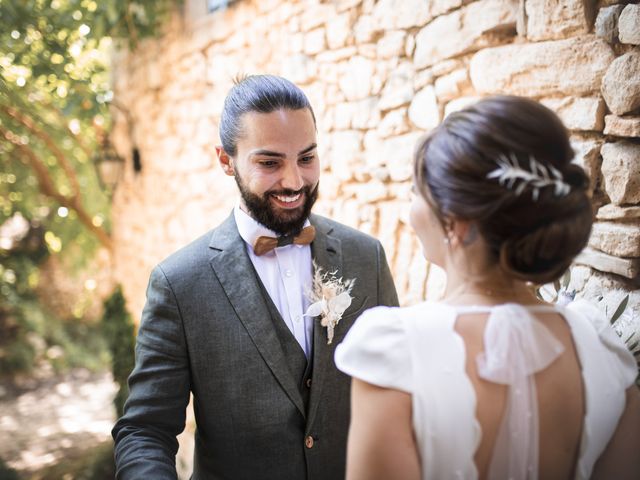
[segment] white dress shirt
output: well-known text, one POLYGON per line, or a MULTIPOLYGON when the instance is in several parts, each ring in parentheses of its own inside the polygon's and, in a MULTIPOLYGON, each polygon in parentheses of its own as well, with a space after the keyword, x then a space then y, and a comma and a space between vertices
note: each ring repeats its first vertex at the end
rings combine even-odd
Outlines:
MULTIPOLYGON (((253 250, 253 244, 259 236, 278 237, 275 233, 259 223, 236 205, 234 211, 235 219, 240 235, 245 242, 248 254, 261 281, 276 307, 290 330, 309 359, 311 354, 313 333, 313 317, 302 317, 310 304, 306 294, 311 290, 312 282, 312 261, 310 245, 297 245, 293 244, 277 248, 258 257, 253 250)), ((307 219, 305 226, 310 224, 307 219)))

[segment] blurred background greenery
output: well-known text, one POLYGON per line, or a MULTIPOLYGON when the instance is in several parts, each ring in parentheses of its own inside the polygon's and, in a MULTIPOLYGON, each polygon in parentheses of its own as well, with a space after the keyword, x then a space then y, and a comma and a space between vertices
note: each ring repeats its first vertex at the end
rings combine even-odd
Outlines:
MULTIPOLYGON (((169 11, 179 6, 177 0, 111 0, 104 2, 89 0, 0 0, 0 133, 0 384, 5 392, 44 371, 56 375, 79 367, 99 371, 112 367, 116 381, 123 385, 116 399, 117 409, 121 409, 126 387, 124 381, 132 367, 133 325, 119 288, 110 295, 101 295, 110 261, 111 243, 109 213, 109 192, 100 184, 94 163, 104 149, 110 125, 110 102, 112 98, 109 73, 109 60, 113 47, 136 49, 143 38, 157 33, 169 11), (65 290, 60 284, 74 285, 65 290)), ((101 467, 88 467, 85 460, 78 459, 78 471, 94 472, 64 478, 114 478, 101 467)), ((0 478, 12 478, 13 473, 0 461, 0 478)), ((112 460, 103 448, 95 455, 98 463, 112 460)), ((64 472, 55 471, 39 478, 62 478, 64 472)))

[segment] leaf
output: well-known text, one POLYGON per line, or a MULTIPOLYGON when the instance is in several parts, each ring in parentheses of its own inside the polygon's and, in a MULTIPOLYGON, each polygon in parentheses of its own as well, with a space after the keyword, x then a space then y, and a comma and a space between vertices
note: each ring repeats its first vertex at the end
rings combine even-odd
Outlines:
POLYGON ((321 315, 323 311, 323 307, 324 307, 326 303, 324 299, 323 299, 309 306, 306 312, 305 312, 304 316, 315 317, 321 315))
POLYGON ((328 304, 329 310, 334 311, 337 316, 341 316, 351 304, 352 298, 348 292, 344 292, 339 295, 329 300, 328 304))
POLYGON ((629 295, 626 295, 617 308, 611 319, 611 324, 614 324, 619 317, 623 314, 628 304, 629 299, 629 295))

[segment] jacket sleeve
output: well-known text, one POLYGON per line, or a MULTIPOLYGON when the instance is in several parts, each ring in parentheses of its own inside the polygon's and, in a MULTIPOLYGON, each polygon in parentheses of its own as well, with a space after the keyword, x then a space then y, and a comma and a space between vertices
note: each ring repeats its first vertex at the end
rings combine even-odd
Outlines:
POLYGON ((115 443, 116 478, 121 480, 147 478, 160 479, 176 479, 175 456, 178 449, 177 435, 184 429, 186 408, 189 400, 190 384, 190 373, 185 339, 179 307, 169 281, 159 265, 152 272, 147 291, 147 301, 144 309, 136 343, 136 360, 134 369, 129 378, 129 396, 125 406, 123 415, 116 424, 112 432, 115 443))
POLYGON ((378 265, 378 305, 387 306, 398 306, 399 304, 398 298, 394 282, 389 267, 384 249, 381 244, 377 241, 378 265))

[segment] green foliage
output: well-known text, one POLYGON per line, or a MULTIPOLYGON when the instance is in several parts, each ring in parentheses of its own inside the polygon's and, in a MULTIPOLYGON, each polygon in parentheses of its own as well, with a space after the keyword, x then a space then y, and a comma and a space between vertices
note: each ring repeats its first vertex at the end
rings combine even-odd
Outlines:
POLYGON ((119 384, 119 390, 114 401, 118 416, 122 416, 124 404, 128 395, 127 379, 133 368, 135 360, 134 350, 135 344, 135 328, 131 316, 126 309, 125 300, 120 286, 115 291, 104 303, 104 314, 102 322, 112 359, 112 368, 114 380, 119 384))
POLYGON ((110 121, 108 104, 111 99, 108 61, 114 41, 135 47, 142 38, 156 34, 167 14, 179 2, 175 0, 111 0, 104 2, 93 0, 0 0, 0 119, 0 227, 11 219, 24 218, 30 227, 27 240, 18 240, 26 245, 5 245, 7 240, 0 235, 0 373, 13 373, 29 369, 39 354, 38 344, 44 339, 46 345, 63 345, 65 360, 53 359, 56 366, 78 362, 85 356, 83 348, 73 344, 80 338, 93 338, 86 325, 75 328, 43 311, 34 293, 38 280, 38 267, 48 254, 64 255, 67 263, 79 268, 86 264, 99 244, 109 247, 109 199, 101 190, 92 161, 101 137, 109 128, 110 121))

